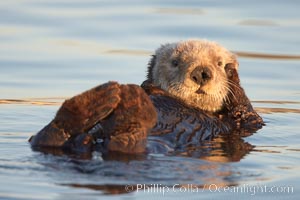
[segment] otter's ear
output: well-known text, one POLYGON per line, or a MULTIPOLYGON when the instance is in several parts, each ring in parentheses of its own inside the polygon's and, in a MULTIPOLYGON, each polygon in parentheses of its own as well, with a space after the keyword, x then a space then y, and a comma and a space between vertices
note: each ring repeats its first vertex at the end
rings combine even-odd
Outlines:
POLYGON ((227 75, 228 79, 238 84, 240 83, 238 73, 238 68, 239 64, 237 60, 237 56, 234 54, 230 52, 229 53, 227 62, 225 66, 225 71, 227 75))
POLYGON ((226 63, 225 70, 226 74, 229 81, 236 84, 233 85, 235 85, 234 88, 236 89, 239 84, 240 86, 240 81, 239 77, 238 72, 234 64, 230 63, 228 63, 227 65, 226 63))
POLYGON ((156 63, 156 55, 152 55, 152 57, 149 62, 148 64, 147 79, 150 83, 153 83, 153 76, 152 78, 153 74, 152 76, 153 72, 153 69, 156 63))
POLYGON ((235 54, 231 53, 229 53, 229 58, 226 64, 226 66, 229 65, 237 70, 238 70, 239 64, 237 58, 237 56, 235 54))

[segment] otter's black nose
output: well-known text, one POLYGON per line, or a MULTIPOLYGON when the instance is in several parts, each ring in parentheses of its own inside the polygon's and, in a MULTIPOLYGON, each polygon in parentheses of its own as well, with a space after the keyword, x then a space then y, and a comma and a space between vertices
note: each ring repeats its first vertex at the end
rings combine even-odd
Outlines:
POLYGON ((212 74, 209 68, 207 67, 199 67, 195 68, 192 72, 190 76, 192 80, 196 83, 200 85, 204 85, 212 78, 212 74))

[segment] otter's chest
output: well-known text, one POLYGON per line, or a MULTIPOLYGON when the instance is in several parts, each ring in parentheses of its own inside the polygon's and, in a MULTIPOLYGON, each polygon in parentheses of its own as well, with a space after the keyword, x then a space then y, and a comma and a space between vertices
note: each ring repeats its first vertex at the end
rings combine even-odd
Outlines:
POLYGON ((217 135, 223 133, 228 133, 230 128, 224 123, 216 117, 208 114, 203 111, 190 107, 186 105, 178 100, 168 96, 158 95, 150 95, 151 100, 155 107, 157 112, 157 122, 155 126, 151 129, 148 139, 148 145, 153 151, 153 145, 160 153, 164 148, 167 152, 167 149, 180 149, 190 145, 201 145, 203 141, 210 140, 217 135))

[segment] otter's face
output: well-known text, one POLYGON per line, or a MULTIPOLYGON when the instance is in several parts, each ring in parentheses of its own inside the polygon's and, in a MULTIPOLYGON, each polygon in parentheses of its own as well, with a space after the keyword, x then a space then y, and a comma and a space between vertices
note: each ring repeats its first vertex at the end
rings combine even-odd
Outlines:
POLYGON ((181 99, 188 104, 203 110, 214 112, 220 110, 229 91, 229 83, 225 71, 225 66, 228 64, 234 64, 237 70, 238 65, 236 58, 232 53, 215 43, 203 40, 192 40, 188 41, 163 45, 157 50, 150 63, 148 74, 148 80, 154 85, 159 87, 173 95, 181 99))

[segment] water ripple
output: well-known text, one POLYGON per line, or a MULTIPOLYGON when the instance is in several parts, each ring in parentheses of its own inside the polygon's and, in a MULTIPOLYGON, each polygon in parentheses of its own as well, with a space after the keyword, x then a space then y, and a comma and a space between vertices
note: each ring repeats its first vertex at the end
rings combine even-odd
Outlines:
POLYGON ((249 58, 264 59, 272 59, 289 60, 298 60, 300 59, 300 55, 296 55, 282 54, 272 54, 264 53, 250 52, 234 51, 238 56, 243 57, 249 58))
POLYGON ((57 97, 59 98, 40 98, 22 99, 0 99, 0 104, 24 104, 31 105, 45 105, 49 106, 50 105, 54 105, 56 106, 61 105, 62 101, 66 98, 61 98, 57 97), (53 101, 50 101, 51 100, 53 101))

